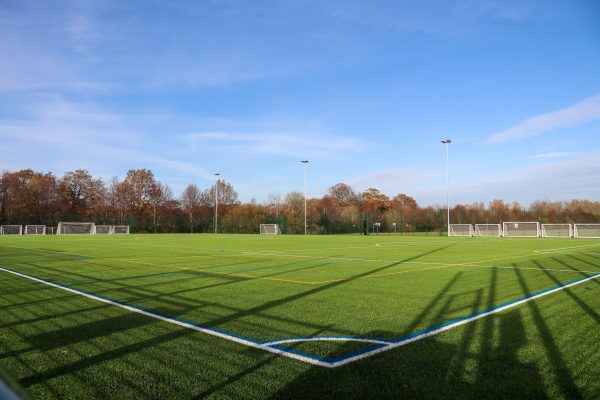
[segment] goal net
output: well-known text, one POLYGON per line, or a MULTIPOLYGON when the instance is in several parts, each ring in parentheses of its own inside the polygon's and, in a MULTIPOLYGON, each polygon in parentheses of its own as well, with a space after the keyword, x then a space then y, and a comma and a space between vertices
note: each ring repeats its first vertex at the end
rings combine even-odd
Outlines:
POLYGON ((88 222, 59 222, 57 230, 57 234, 61 235, 68 234, 86 234, 91 235, 95 233, 95 224, 88 222))
POLYGON ((573 236, 573 229, 571 224, 564 223, 560 224, 541 224, 541 237, 555 237, 559 238, 561 237, 565 238, 569 238, 573 236))
POLYGON ((0 234, 3 235, 22 235, 22 226, 20 225, 3 225, 1 226, 0 227, 0 234))
POLYGON ((593 224, 574 224, 574 233, 573 237, 578 238, 600 238, 600 224, 593 224))
POLYGON ((110 225, 95 225, 94 232, 94 234, 111 234, 112 232, 112 226, 110 225))
POLYGON ((113 227, 112 225, 112 233, 115 234, 129 234, 130 232, 130 227, 126 225, 122 226, 118 225, 114 225, 113 227))
POLYGON ((449 227, 449 236, 465 236, 469 237, 473 236, 474 233, 473 228, 471 224, 450 224, 449 227))
POLYGON ((260 234, 280 234, 280 230, 278 225, 276 224, 261 224, 260 227, 260 234))
POLYGON ((537 222, 503 222, 503 237, 540 237, 540 224, 537 222))
POLYGON ((46 226, 44 225, 27 225, 26 224, 24 233, 27 235, 45 235, 46 233, 46 226))
POLYGON ((500 224, 475 224, 475 236, 484 237, 498 237, 502 236, 502 229, 500 224))

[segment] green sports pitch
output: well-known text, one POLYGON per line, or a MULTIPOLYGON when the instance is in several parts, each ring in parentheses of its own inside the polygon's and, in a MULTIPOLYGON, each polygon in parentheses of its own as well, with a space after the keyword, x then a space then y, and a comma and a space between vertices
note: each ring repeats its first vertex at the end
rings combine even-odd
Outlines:
POLYGON ((0 237, 0 367, 35 398, 365 398, 600 398, 600 239, 476 238, 365 236, 172 235, 0 237))

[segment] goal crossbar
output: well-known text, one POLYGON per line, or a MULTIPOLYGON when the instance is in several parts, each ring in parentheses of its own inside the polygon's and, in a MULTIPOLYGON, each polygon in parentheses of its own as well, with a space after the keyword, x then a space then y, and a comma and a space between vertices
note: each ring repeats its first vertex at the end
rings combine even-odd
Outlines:
POLYGON ((502 228, 500 224, 475 224, 475 236, 484 237, 482 236, 491 237, 502 237, 502 228))
POLYGON ((530 222, 527 221, 523 222, 503 222, 503 237, 540 237, 540 226, 539 222, 530 222))
POLYGON ((555 223, 551 224, 541 224, 541 236, 545 238, 569 238, 573 237, 573 226, 568 223, 555 223))
POLYGON ((57 235, 72 234, 86 234, 91 235, 95 234, 95 224, 90 222, 59 222, 57 230, 57 235))
POLYGON ((261 224, 260 227, 260 234, 276 234, 274 235, 281 234, 280 229, 278 224, 261 224))
POLYGON ((449 227, 449 236, 455 236, 470 237, 474 236, 474 232, 473 227, 471 224, 450 224, 449 227))
POLYGON ((25 227, 24 234, 27 235, 45 235, 46 233, 46 226, 44 225, 26 225, 25 227))
POLYGON ((578 238, 600 238, 600 223, 582 223, 580 224, 574 224, 573 229, 573 237, 578 238))
POLYGON ((23 233, 23 229, 22 225, 1 225, 0 228, 0 235, 22 235, 23 233))

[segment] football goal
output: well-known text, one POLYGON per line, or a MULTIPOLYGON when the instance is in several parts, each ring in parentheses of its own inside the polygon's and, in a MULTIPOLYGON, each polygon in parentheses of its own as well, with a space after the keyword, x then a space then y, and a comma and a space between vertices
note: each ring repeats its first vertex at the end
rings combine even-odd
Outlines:
POLYGON ((498 237, 502 236, 502 228, 500 224, 475 224, 475 236, 484 237, 498 237))
POLYGON ((471 224, 450 224, 449 227, 449 236, 464 236, 469 237, 473 236, 474 232, 473 228, 471 224))
POLYGON ((112 227, 112 234, 129 234, 130 232, 130 227, 127 225, 115 225, 113 226, 112 227))
POLYGON ((537 222, 503 222, 503 237, 540 237, 540 224, 537 222))
POLYGON ((0 228, 0 234, 3 235, 22 235, 23 231, 22 230, 22 226, 20 225, 1 225, 0 228))
POLYGON ((111 234, 112 232, 112 226, 110 225, 95 225, 94 230, 94 234, 111 234))
POLYGON ((279 234, 281 233, 278 225, 276 224, 261 224, 260 227, 260 234, 279 234))
POLYGON ((57 235, 74 234, 86 234, 91 235, 95 233, 95 224, 90 222, 59 222, 57 230, 57 235))
POLYGON ((573 229, 571 224, 565 223, 561 223, 557 224, 541 224, 541 236, 545 238, 550 238, 554 237, 559 238, 571 238, 573 235, 573 229))
POLYGON ((573 237, 578 238, 600 238, 600 224, 588 223, 583 224, 574 224, 573 229, 573 237))
POLYGON ((46 233, 46 226, 44 225, 27 225, 26 224, 24 233, 27 235, 45 235, 46 233))

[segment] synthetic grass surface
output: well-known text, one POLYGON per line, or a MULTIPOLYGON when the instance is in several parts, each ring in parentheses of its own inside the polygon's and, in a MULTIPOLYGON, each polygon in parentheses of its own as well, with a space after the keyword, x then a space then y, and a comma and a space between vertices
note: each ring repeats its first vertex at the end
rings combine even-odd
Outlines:
MULTIPOLYGON (((132 235, 124 236, 0 237, 0 267, 187 321, 261 341, 302 337, 341 336, 391 340, 600 272, 600 240, 594 239, 457 238, 369 236, 132 235)), ((470 398, 600 398, 600 279, 592 280, 426 339, 333 369, 314 366, 163 322, 0 271, 0 364, 36 398, 165 398, 216 397, 261 398, 275 397, 470 398)), ((319 356, 336 357, 364 349, 372 345, 347 341, 331 342, 316 341, 288 344, 284 347, 319 356)))

